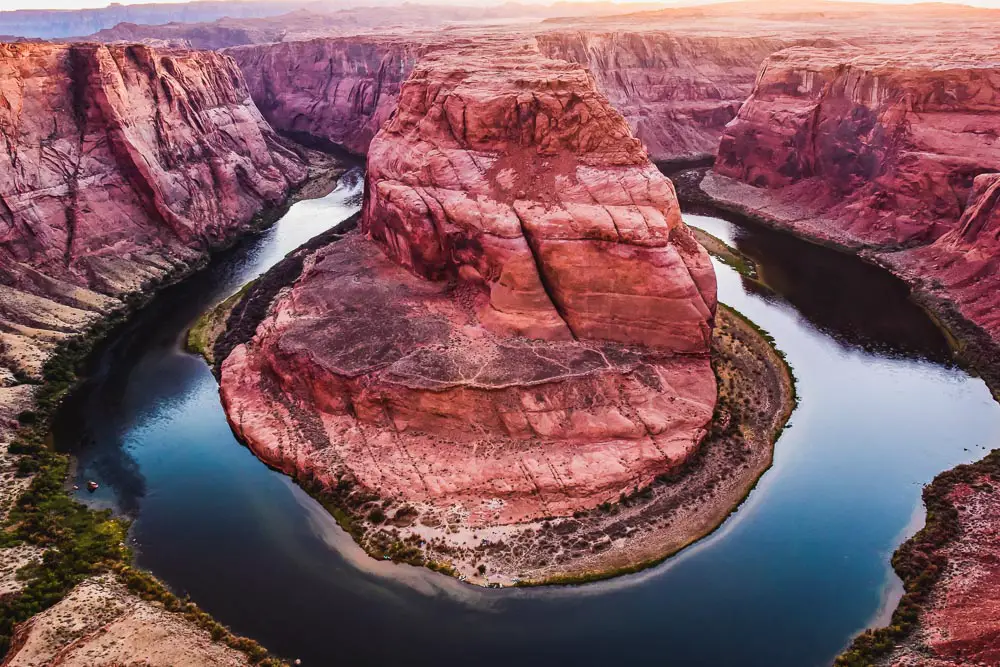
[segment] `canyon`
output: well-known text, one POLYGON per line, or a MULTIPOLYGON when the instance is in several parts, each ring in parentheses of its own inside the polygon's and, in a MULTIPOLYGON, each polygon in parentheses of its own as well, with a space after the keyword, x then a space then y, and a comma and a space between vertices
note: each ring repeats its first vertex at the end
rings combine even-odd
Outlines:
MULTIPOLYGON (((723 135, 714 169, 700 181, 701 191, 713 202, 816 241, 853 250, 897 274, 914 288, 913 297, 954 334, 957 354, 980 373, 996 395, 1000 387, 1000 320, 997 316, 1000 177, 1000 63, 993 49, 925 44, 912 48, 814 50, 794 47, 772 55, 763 63, 754 91, 723 135)), ((995 661, 996 636, 1000 629, 990 587, 1000 573, 990 536, 997 528, 989 518, 996 472, 995 452, 984 461, 941 474, 924 492, 930 525, 902 546, 892 560, 909 590, 889 628, 864 633, 836 664, 859 664, 878 658, 883 665, 948 665, 995 661)))
MULTIPOLYGON (((759 63, 770 53, 796 42, 772 37, 724 37, 689 35, 661 30, 631 30, 623 31, 546 31, 515 36, 550 58, 578 63, 590 69, 599 89, 625 118, 655 162, 711 158, 724 128, 750 92, 759 63)), ((466 37, 423 33, 390 33, 241 46, 225 50, 242 68, 255 103, 273 127, 301 140, 337 145, 359 155, 364 155, 371 140, 396 106, 399 89, 421 55, 445 47, 466 37)))
MULTIPOLYGON (((214 52, 158 51, 145 46, 62 45, 24 43, 0 45, 0 132, 6 148, 0 160, 0 470, 0 514, 6 527, 4 537, 22 541, 19 526, 25 526, 27 543, 2 551, 4 561, 35 569, 61 551, 77 548, 73 530, 54 537, 32 533, 30 516, 47 492, 63 496, 61 485, 43 492, 46 478, 65 464, 64 458, 31 459, 38 447, 36 430, 74 376, 74 357, 110 318, 121 318, 162 284, 176 280, 204 264, 211 253, 264 225, 309 174, 308 151, 291 145, 267 125, 251 101, 242 75, 232 60, 214 52)), ((206 652, 151 636, 142 639, 168 663, 202 653, 203 663, 232 664, 237 651, 215 649, 207 631, 191 626, 188 635, 210 649, 206 652)), ((34 664, 36 652, 60 651, 65 633, 37 640, 29 637, 51 620, 43 618, 24 630, 3 664, 34 664)), ((118 623, 147 625, 159 612, 111 581, 118 623)), ((4 595, 28 594, 32 585, 5 568, 4 595)), ((91 602, 66 604, 51 613, 63 618, 86 611, 91 602)), ((6 649, 12 616, 4 609, 0 642, 6 649)), ((97 528, 108 541, 116 533, 109 523, 97 528)), ((85 663, 89 648, 81 638, 78 648, 85 663)))
MULTIPOLYGON (((662 534, 602 540, 593 526, 597 544, 575 538, 575 550, 537 537, 554 518, 573 518, 575 533, 597 507, 638 493, 682 466, 698 451, 712 421, 718 393, 710 357, 716 308, 715 277, 707 255, 683 223, 673 189, 582 66, 548 58, 521 41, 478 42, 437 48, 424 55, 399 90, 396 110, 368 147, 365 196, 359 228, 299 257, 300 273, 286 290, 254 285, 243 300, 272 297, 258 322, 227 354, 216 352, 223 403, 234 430, 261 459, 297 478, 350 516, 350 530, 370 553, 448 570, 477 583, 583 576, 659 558, 676 547, 647 547, 662 534)), ((785 404, 779 371, 761 446, 764 452, 785 404)), ((692 540, 682 525, 670 540, 692 540)))
MULTIPOLYGON (((987 10, 922 8, 891 13, 852 3, 820 3, 811 9, 747 3, 573 18, 538 12, 529 23, 490 28, 446 22, 431 9, 312 11, 262 18, 194 17, 207 23, 122 24, 70 44, 0 45, 0 130, 7 146, 0 182, 0 416, 6 441, 28 411, 51 356, 107 316, 126 311, 144 294, 201 266, 211 252, 262 226, 329 159, 296 143, 367 158, 366 195, 357 230, 343 229, 296 253, 280 286, 253 286, 236 308, 266 307, 218 358, 222 397, 233 428, 257 455, 345 513, 344 525, 372 555, 429 566, 480 584, 574 581, 649 565, 713 529, 765 471, 793 394, 781 362, 748 324, 716 304, 714 272, 682 220, 673 187, 652 165, 716 160, 699 184, 701 198, 806 238, 855 252, 906 280, 918 301, 954 334, 963 360, 1000 388, 1000 318, 996 313, 1000 147, 996 133, 1000 78, 995 50, 996 16, 987 10), (697 498, 712 511, 685 516, 677 498, 697 498), (657 523, 669 510, 679 518, 668 530, 657 523), (172 46, 224 49, 220 52, 175 50, 172 46)), ((988 544, 991 468, 948 488, 964 536, 938 548, 948 571, 921 610, 916 643, 897 648, 887 664, 960 664, 968 656, 992 660, 989 585, 998 576, 988 544)), ((162 614, 114 592, 123 611, 105 626, 120 635, 162 614)), ((4 512, 29 483, 4 453, 4 512)), ((203 661, 240 662, 202 635, 203 661)), ((21 633, 27 647, 61 611, 58 606, 21 633)), ((118 583, 88 579, 78 596, 105 595, 118 583)), ((88 642, 70 656, 85 664, 88 642)), ((18 563, 40 556, 26 549, 18 563)))
POLYGON ((51 45, 5 45, 0 52, 4 106, 0 112, 0 131, 8 148, 1 159, 3 175, 0 179, 0 267, 2 308, 0 346, 3 372, 8 381, 18 377, 40 378, 45 361, 61 340, 82 332, 97 319, 123 307, 127 297, 203 262, 212 248, 224 245, 251 229, 258 214, 283 203, 291 190, 307 177, 306 161, 265 123, 250 100, 241 75, 231 60, 215 53, 159 52, 143 46, 51 45))
POLYGON ((997 386, 996 353, 1000 327, 996 314, 996 174, 1000 172, 1000 145, 995 124, 1000 113, 1000 62, 992 50, 930 43, 912 49, 886 48, 872 50, 791 48, 772 55, 764 63, 754 91, 723 136, 714 172, 706 176, 700 187, 714 199, 810 238, 859 251, 893 270, 916 288, 917 296, 950 327, 972 329, 962 334, 969 359, 997 386))

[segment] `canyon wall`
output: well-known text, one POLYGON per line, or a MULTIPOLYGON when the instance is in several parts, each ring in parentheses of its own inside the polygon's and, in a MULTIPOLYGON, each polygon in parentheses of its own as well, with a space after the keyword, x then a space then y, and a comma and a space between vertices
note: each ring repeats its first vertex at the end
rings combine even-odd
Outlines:
MULTIPOLYGON (((882 259, 898 273, 920 285, 922 291, 942 299, 958 310, 961 315, 986 331, 994 341, 1000 341, 1000 208, 1000 171, 976 176, 964 212, 955 227, 931 245, 886 256, 882 259)), ((994 358, 992 364, 998 363, 998 359, 994 358)))
POLYGON ((583 64, 590 70, 599 88, 628 122, 634 133, 645 145, 654 161, 713 156, 724 128, 734 117, 751 90, 761 62, 769 55, 791 44, 790 40, 768 37, 714 37, 688 36, 662 31, 638 31, 572 31, 543 33, 536 36, 540 50, 549 57, 583 64))
POLYGON ((762 67, 753 92, 721 140, 715 172, 765 190, 769 208, 782 207, 778 217, 801 219, 814 235, 850 245, 890 249, 929 243, 955 227, 964 210, 976 175, 1000 169, 1000 142, 996 133, 1000 112, 1000 62, 994 53, 924 47, 920 49, 880 50, 792 48, 771 56, 762 67))
POLYGON ((336 145, 356 154, 366 154, 369 143, 395 108, 401 85, 412 69, 422 49, 419 40, 404 37, 376 36, 327 39, 236 47, 226 52, 236 60, 244 74, 251 94, 259 109, 274 128, 304 140, 336 145))
POLYGON ((281 292, 252 337, 236 347, 221 367, 221 396, 234 429, 263 460, 301 478, 315 479, 327 493, 351 494, 344 506, 368 517, 370 494, 386 500, 379 512, 418 513, 422 525, 442 540, 459 540, 445 529, 453 520, 472 527, 521 525, 614 500, 684 462, 696 451, 713 413, 717 393, 708 351, 716 303, 715 278, 710 261, 681 220, 674 191, 581 66, 543 57, 530 43, 474 41, 427 53, 401 88, 398 109, 370 146, 361 233, 351 233, 302 259, 304 270, 289 290, 281 292))
POLYGON ((45 357, 57 342, 84 330, 95 318, 122 305, 121 297, 203 261, 209 249, 226 243, 248 229, 261 209, 282 204, 293 186, 306 178, 306 164, 266 125, 250 99, 240 71, 229 57, 209 52, 160 52, 141 46, 14 44, 0 46, 0 132, 6 148, 0 156, 0 355, 7 382, 19 374, 38 375, 45 357))
POLYGON ((998 377, 996 351, 1000 335, 1000 318, 997 314, 998 272, 997 176, 1000 168, 1000 59, 994 49, 929 41, 918 46, 860 50, 792 48, 773 55, 762 66, 754 91, 721 140, 715 171, 703 180, 702 189, 719 200, 811 237, 854 248, 861 248, 916 287, 920 296, 947 324, 959 327, 970 321, 979 332, 967 331, 967 356, 988 375, 998 377))
MULTIPOLYGON (((769 54, 792 42, 773 38, 694 37, 662 32, 625 31, 597 32, 559 31, 523 36, 524 43, 534 43, 546 57, 582 64, 589 69, 601 91, 624 116, 655 162, 713 155, 723 129, 750 92, 759 63, 769 54)), ((421 54, 446 45, 457 37, 389 35, 352 37, 239 47, 226 51, 239 62, 256 103, 270 123, 280 131, 299 134, 342 146, 353 153, 364 154, 372 138, 395 107, 400 87, 421 54)))

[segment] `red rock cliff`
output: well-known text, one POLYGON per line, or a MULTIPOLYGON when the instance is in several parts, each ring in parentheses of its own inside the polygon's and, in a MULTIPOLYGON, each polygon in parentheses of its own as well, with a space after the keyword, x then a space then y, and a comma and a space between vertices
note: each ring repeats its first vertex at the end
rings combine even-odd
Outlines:
POLYGON ((792 219, 823 218, 818 222, 802 224, 816 235, 849 244, 887 248, 928 243, 954 227, 964 211, 976 174, 1000 169, 1000 143, 996 131, 1000 113, 1000 62, 995 53, 927 48, 887 51, 792 48, 773 55, 763 65, 753 92, 721 140, 715 172, 770 191, 769 204, 779 217, 792 219))
POLYGON ((546 59, 523 42, 490 49, 478 43, 436 51, 423 59, 402 88, 397 112, 371 144, 361 235, 352 235, 307 257, 301 278, 272 306, 253 339, 237 347, 221 367, 222 397, 232 424, 260 457, 287 471, 319 479, 328 489, 359 488, 408 503, 429 527, 456 511, 465 525, 512 525, 595 506, 645 484, 693 454, 712 416, 717 393, 707 350, 715 303, 715 280, 709 259, 681 221, 672 186, 649 161, 644 150, 580 65, 546 59))
POLYGON ((210 247, 234 238, 265 207, 282 203, 292 185, 305 178, 303 161, 277 138, 253 105, 238 68, 230 58, 211 52, 159 52, 143 46, 125 46, 21 44, 0 46, 0 132, 6 148, 0 155, 0 265, 3 366, 35 372, 52 343, 81 329, 99 314, 120 305, 119 297, 202 259, 210 247))
POLYGON ((997 314, 998 270, 997 175, 1000 171, 1000 63, 995 50, 926 40, 914 48, 888 47, 873 50, 792 48, 775 54, 763 64, 755 90, 723 137, 714 173, 705 178, 701 187, 712 196, 806 235, 850 247, 864 249, 916 288, 921 298, 948 324, 962 329, 966 357, 996 383, 1000 375, 997 353, 1000 345, 1000 318, 997 314))
MULTIPOLYGON (((624 117, 655 161, 713 155, 723 128, 733 117, 752 88, 757 68, 766 56, 791 42, 774 38, 692 37, 657 31, 556 31, 523 37, 526 42, 534 41, 545 56, 582 64, 592 72, 598 87, 624 117)), ((397 35, 318 39, 306 42, 246 46, 228 50, 244 70, 252 95, 269 122, 281 131, 303 134, 342 146, 355 153, 364 154, 372 138, 394 109, 400 87, 422 51, 439 47, 452 38, 397 35)))
POLYGON ((566 31, 540 34, 536 36, 540 50, 549 57, 583 64, 591 71, 599 88, 628 122, 634 133, 645 145, 652 159, 656 161, 714 155, 724 128, 734 117, 751 90, 760 64, 768 55, 790 45, 789 41, 771 37, 713 37, 687 36, 664 31, 566 31))
POLYGON ((960 314, 986 331, 995 341, 1000 342, 1000 173, 995 172, 976 176, 962 217, 954 228, 931 245, 905 252, 885 256, 885 261, 905 277, 921 285, 923 289, 944 298, 956 306, 960 314))
POLYGON ((278 130, 323 143, 332 143, 356 154, 365 154, 371 140, 395 108, 400 87, 410 72, 421 49, 419 40, 403 37, 366 37, 333 38, 238 47, 227 51, 236 61, 243 72, 254 100, 266 119, 278 130))

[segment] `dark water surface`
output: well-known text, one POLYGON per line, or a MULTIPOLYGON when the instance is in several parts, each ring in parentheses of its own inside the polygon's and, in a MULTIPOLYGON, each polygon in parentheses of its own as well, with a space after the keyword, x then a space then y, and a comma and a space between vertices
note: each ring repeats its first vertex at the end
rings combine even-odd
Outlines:
POLYGON ((135 518, 138 562, 231 627, 306 665, 616 664, 802 666, 827 664, 856 631, 875 620, 899 587, 887 563, 892 549, 921 523, 920 487, 939 472, 1000 445, 1000 412, 983 383, 951 364, 946 342, 923 313, 907 300, 904 285, 860 261, 771 231, 710 217, 688 216, 688 220, 737 246, 754 259, 774 293, 747 283, 725 265, 718 264, 720 297, 770 331, 796 371, 801 402, 776 450, 775 464, 741 509, 714 535, 653 570, 603 583, 576 587, 491 591, 476 589, 421 569, 368 559, 323 510, 285 477, 266 468, 232 437, 218 399, 216 382, 203 361, 180 350, 184 331, 206 307, 224 298, 302 242, 358 210, 361 186, 356 172, 347 184, 323 200, 299 203, 267 234, 219 259, 209 271, 166 291, 94 359, 93 378, 65 405, 56 428, 59 444, 78 453, 80 483, 94 478, 102 488, 86 500, 117 508, 135 518))

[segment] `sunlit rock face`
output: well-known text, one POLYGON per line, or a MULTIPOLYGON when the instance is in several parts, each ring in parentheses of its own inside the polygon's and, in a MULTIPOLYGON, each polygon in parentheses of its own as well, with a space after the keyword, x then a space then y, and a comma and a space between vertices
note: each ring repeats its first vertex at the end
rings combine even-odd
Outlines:
POLYGON ((54 342, 78 332, 99 315, 120 305, 119 297, 204 259, 211 247, 224 244, 246 230, 260 210, 283 202, 291 187, 304 179, 307 171, 300 157, 280 140, 255 109, 238 68, 230 58, 211 52, 158 51, 142 46, 0 44, 0 132, 6 148, 0 155, 0 278, 2 365, 34 374, 54 342))
POLYGON ((828 236, 852 244, 890 248, 926 244, 957 226, 978 173, 1000 170, 1000 144, 996 130, 1000 109, 1000 62, 995 53, 946 49, 819 49, 799 47, 778 52, 763 64, 753 93, 722 137, 715 172, 767 190, 785 205, 784 217, 795 217, 795 204, 801 205, 801 217, 821 211, 828 236))
MULTIPOLYGON (((723 129, 752 90, 759 63, 771 53, 791 44, 792 40, 767 37, 710 37, 688 36, 662 31, 552 30, 522 37, 527 44, 535 44, 544 56, 584 65, 591 72, 598 88, 621 113, 654 162, 713 156, 723 129)), ((402 34, 389 35, 363 35, 239 47, 227 50, 241 66, 256 104, 278 130, 332 143, 358 154, 365 154, 371 141, 396 106, 401 86, 422 53, 446 46, 457 39, 448 35, 402 34)))
POLYGON ((411 71, 422 48, 421 40, 401 36, 358 36, 244 46, 227 50, 243 71, 255 102, 269 122, 280 131, 323 144, 333 144, 357 154, 364 154, 373 138, 395 108, 401 85, 411 71))
POLYGON ((767 56, 791 44, 791 40, 773 37, 691 36, 663 30, 635 30, 610 31, 555 31, 535 36, 540 49, 547 56, 583 64, 590 70, 599 89, 625 118, 654 161, 678 160, 714 155, 725 126, 735 117, 741 105, 751 92, 760 64, 767 56))
POLYGON ((222 395, 233 427, 263 459, 288 471, 317 478, 330 487, 347 478, 382 497, 403 498, 431 516, 457 506, 468 525, 516 523, 591 507, 645 484, 688 459, 706 433, 717 395, 707 351, 716 302, 714 274, 707 256, 682 223, 671 184, 652 165, 642 147, 581 66, 544 57, 529 43, 480 43, 445 48, 423 57, 401 89, 397 111, 371 144, 361 230, 310 255, 297 282, 274 302, 253 339, 235 349, 222 366, 222 395))

